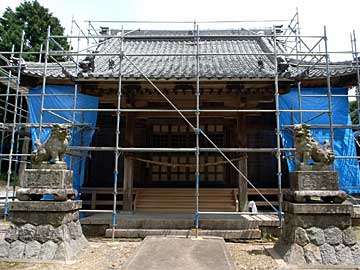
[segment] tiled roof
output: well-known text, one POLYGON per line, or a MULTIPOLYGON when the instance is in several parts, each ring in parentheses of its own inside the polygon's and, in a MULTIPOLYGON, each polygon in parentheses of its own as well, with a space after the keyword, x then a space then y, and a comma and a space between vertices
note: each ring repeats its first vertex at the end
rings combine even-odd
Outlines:
MULTIPOLYGON (((201 79, 219 79, 274 78, 274 61, 272 40, 264 37, 257 36, 255 32, 241 29, 242 30, 210 30, 200 32, 199 55, 199 74, 201 79)), ((148 77, 155 80, 168 80, 191 79, 196 76, 196 52, 197 48, 192 31, 138 31, 128 35, 124 43, 124 52, 139 69, 148 77), (181 56, 175 54, 186 54, 181 56)), ((115 37, 104 40, 97 48, 93 58, 93 68, 86 70, 79 68, 77 73, 75 63, 71 62, 62 63, 62 67, 55 63, 48 64, 46 76, 54 78, 65 78, 70 76, 85 79, 110 79, 119 77, 119 63, 120 39, 115 37)), ((129 61, 125 60, 122 63, 122 75, 124 79, 143 79, 142 75, 129 61)), ((26 63, 23 73, 33 76, 42 76, 44 71, 43 63, 26 63)), ((324 77, 327 69, 318 67, 309 69, 305 76, 309 78, 324 77)), ((346 68, 335 65, 331 67, 332 76, 342 75, 355 72, 353 68, 346 68)), ((290 65, 287 70, 279 75, 288 78, 295 77, 305 69, 294 68, 290 65)), ((284 51, 279 43, 277 51, 284 51)))

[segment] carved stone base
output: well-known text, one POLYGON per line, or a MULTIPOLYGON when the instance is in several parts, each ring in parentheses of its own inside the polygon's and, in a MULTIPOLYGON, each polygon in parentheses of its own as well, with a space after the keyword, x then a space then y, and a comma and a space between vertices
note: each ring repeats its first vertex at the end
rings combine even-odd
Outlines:
POLYGON ((40 200, 44 194, 49 194, 54 196, 54 200, 60 201, 64 201, 68 199, 74 199, 77 193, 75 189, 73 189, 72 182, 72 178, 73 174, 72 170, 67 170, 64 162, 54 164, 42 163, 36 166, 36 168, 30 169, 26 169, 24 173, 23 186, 17 190, 17 198, 22 201, 35 200, 33 201, 40 200))
POLYGON ((351 221, 352 205, 336 204, 301 204, 284 202, 285 222, 281 236, 275 245, 275 249, 282 258, 289 264, 302 265, 306 264, 317 265, 356 265, 360 264, 360 245, 357 241, 353 230, 351 221))
POLYGON ((290 190, 285 194, 285 198, 287 201, 300 202, 326 202, 342 203, 346 198, 346 193, 339 190, 338 177, 337 172, 331 171, 296 171, 291 173, 290 174, 290 190))
POLYGON ((70 189, 64 189, 42 188, 19 188, 16 193, 18 200, 23 201, 37 201, 41 199, 45 194, 53 195, 53 199, 56 201, 65 201, 69 199, 71 200, 75 199, 77 194, 76 190, 72 188, 70 189))
POLYGON ((0 240, 0 260, 7 261, 27 261, 31 262, 42 261, 56 261, 67 262, 75 259, 79 251, 87 245, 87 241, 83 234, 79 220, 79 216, 78 209, 81 208, 81 201, 68 201, 64 202, 44 201, 10 202, 9 205, 10 214, 12 219, 9 230, 7 232, 4 239, 0 240))
POLYGON ((346 193, 342 191, 308 191, 304 190, 298 191, 294 191, 288 190, 285 194, 285 198, 287 201, 291 201, 299 203, 312 202, 323 202, 328 203, 332 202, 337 203, 341 203, 345 201, 346 197, 346 193))
POLYGON ((338 173, 334 171, 295 171, 290 173, 290 189, 295 190, 332 190, 334 191, 339 190, 338 177, 338 173))

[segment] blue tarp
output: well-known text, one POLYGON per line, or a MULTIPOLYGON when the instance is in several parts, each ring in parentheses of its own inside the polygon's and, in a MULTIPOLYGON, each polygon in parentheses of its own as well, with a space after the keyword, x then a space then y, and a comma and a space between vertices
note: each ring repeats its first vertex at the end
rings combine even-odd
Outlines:
MULTIPOLYGON (((356 159, 335 159, 335 168, 339 174, 339 181, 341 189, 349 193, 360 193, 360 177, 359 164, 356 159)), ((335 155, 342 156, 356 156, 356 150, 353 132, 351 129, 334 129, 334 145, 335 155)), ((349 103, 347 97, 338 97, 334 96, 332 100, 333 124, 351 125, 351 121, 349 113, 349 103)), ((302 110, 328 110, 328 97, 302 97, 302 110)), ((297 89, 291 89, 289 93, 284 95, 280 96, 280 109, 299 109, 298 93, 297 89)), ((329 124, 329 115, 326 113, 318 117, 319 113, 309 113, 303 113, 303 122, 310 124, 329 124)), ((299 113, 281 112, 280 117, 280 123, 282 126, 296 124, 300 123, 299 113)), ((310 129, 316 140, 322 143, 326 140, 330 140, 330 129, 314 129, 310 129)), ((283 128, 281 134, 282 141, 284 148, 293 147, 293 135, 290 129, 283 128)), ((326 95, 328 90, 325 88, 304 88, 300 90, 302 95, 311 94, 315 94, 326 95)), ((332 88, 332 95, 346 95, 348 90, 345 88, 332 88)), ((288 158, 287 160, 289 171, 294 171, 295 167, 294 159, 288 158)))
MULTIPOLYGON (((69 145, 78 146, 88 146, 90 145, 96 124, 97 116, 97 112, 75 112, 75 122, 80 125, 74 127, 74 135, 71 128, 70 135, 69 145)), ((74 86, 63 86, 47 85, 45 90, 46 94, 60 94, 60 95, 45 96, 44 101, 44 109, 74 109, 74 86), (72 95, 65 95, 61 96, 61 94, 70 94, 72 95)), ((86 160, 87 159, 73 156, 71 169, 73 170, 74 174, 73 183, 75 187, 79 192, 84 180, 86 160)), ((33 96, 29 95, 28 101, 31 123, 39 123, 40 116, 41 96, 33 96)), ((98 98, 78 93, 76 103, 76 109, 98 109, 98 98)), ((69 123, 69 122, 49 113, 45 111, 43 115, 43 123, 69 123)), ((73 118, 73 111, 55 111, 55 113, 68 120, 71 122, 73 118)), ((50 132, 50 128, 42 128, 41 140, 42 144, 49 136, 50 132)), ((38 128, 31 128, 31 134, 33 144, 38 138, 38 128)), ((40 94, 42 91, 42 87, 39 87, 30 89, 29 94, 40 94)), ((70 164, 70 158, 66 155, 65 160, 69 168, 70 164)), ((80 155, 86 155, 87 151, 82 151, 80 155)))

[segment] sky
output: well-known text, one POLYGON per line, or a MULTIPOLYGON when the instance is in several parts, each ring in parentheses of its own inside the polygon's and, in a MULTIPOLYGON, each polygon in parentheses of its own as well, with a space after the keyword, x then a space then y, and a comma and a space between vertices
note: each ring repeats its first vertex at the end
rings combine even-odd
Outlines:
MULTIPOLYGON (((360 21, 358 17, 360 6, 360 0, 345 0, 341 1, 321 0, 227 0, 216 1, 206 0, 126 0, 38 0, 41 4, 49 9, 59 19, 69 35, 71 28, 72 16, 85 31, 88 27, 85 20, 144 20, 210 21, 219 20, 223 21, 272 20, 290 20, 296 12, 297 7, 299 12, 299 19, 302 35, 323 35, 326 24, 329 43, 329 51, 351 51, 350 32, 355 30, 360 41, 360 21)), ((230 24, 200 24, 201 29, 222 28, 235 28, 248 27, 249 23, 230 24)), ((23 1, 20 0, 0 0, 0 13, 2 14, 7 6, 13 9, 23 1)), ((153 29, 161 26, 145 24, 147 25, 124 25, 124 29, 153 29)), ((193 25, 165 24, 161 28, 180 28, 191 29, 193 25)), ((121 24, 108 24, 103 23, 95 25, 95 29, 102 25, 114 28, 121 28, 121 24)), ((269 27, 273 24, 254 24, 250 25, 260 28, 265 26, 269 27)), ((341 56, 341 58, 350 59, 351 54, 341 56)), ((331 59, 340 57, 339 55, 333 55, 331 59)))

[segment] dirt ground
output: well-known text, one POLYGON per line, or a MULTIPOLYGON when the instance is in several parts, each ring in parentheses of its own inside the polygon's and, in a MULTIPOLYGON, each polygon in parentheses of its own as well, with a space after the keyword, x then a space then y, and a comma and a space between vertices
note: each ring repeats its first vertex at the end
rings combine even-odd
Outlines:
POLYGON ((273 242, 252 242, 250 243, 226 243, 227 247, 228 248, 233 259, 237 270, 274 270, 279 269, 279 265, 277 263, 267 252, 264 248, 273 248, 273 242))
MULTIPOLYGON (((133 240, 123 239, 113 242, 109 239, 101 238, 93 238, 89 240, 89 247, 80 254, 77 262, 70 264, 36 264, 14 263, 0 263, 0 270, 61 270, 65 269, 70 270, 89 270, 91 269, 102 270, 121 269, 121 267, 131 255, 135 253, 137 248, 141 245, 141 240, 133 240)), ((260 243, 255 242, 251 243, 226 243, 227 246, 235 262, 236 270, 271 270, 279 268, 276 262, 269 256, 265 250, 265 247, 271 247, 273 243, 260 243)))

